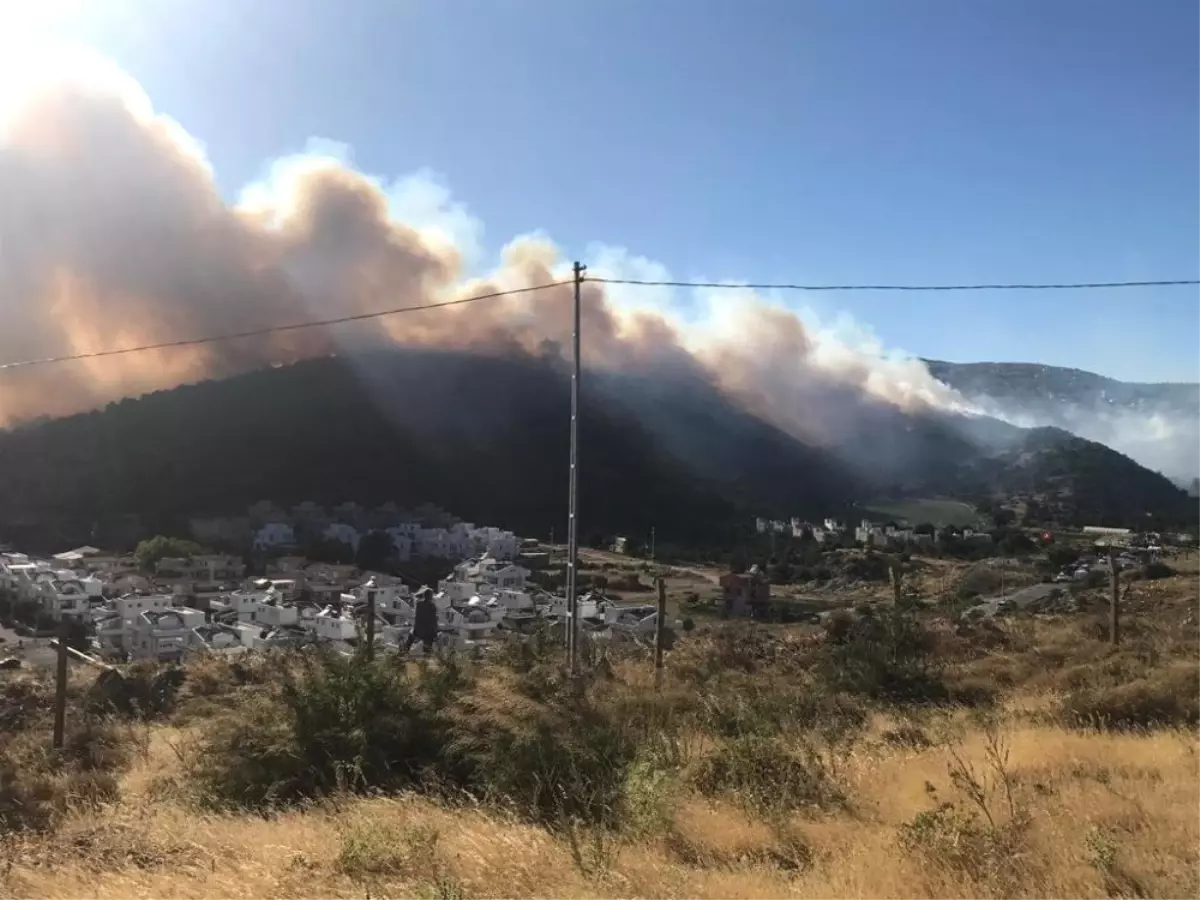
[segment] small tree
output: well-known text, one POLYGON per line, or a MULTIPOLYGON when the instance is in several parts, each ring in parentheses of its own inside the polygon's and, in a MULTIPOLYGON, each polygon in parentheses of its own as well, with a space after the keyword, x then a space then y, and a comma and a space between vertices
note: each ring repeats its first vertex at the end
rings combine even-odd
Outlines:
POLYGON ((159 535, 149 539, 141 541, 135 550, 134 555, 140 568, 151 571, 160 560, 170 557, 188 558, 204 552, 204 548, 192 541, 159 535))

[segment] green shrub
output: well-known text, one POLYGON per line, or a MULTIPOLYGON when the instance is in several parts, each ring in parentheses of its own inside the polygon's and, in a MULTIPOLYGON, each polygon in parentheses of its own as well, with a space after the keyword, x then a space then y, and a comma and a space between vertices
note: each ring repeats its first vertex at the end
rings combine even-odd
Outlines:
POLYGON ((980 596, 988 596, 999 592, 1003 583, 1003 576, 1000 571, 993 567, 981 565, 968 571, 958 584, 957 594, 960 599, 970 599, 980 596))
POLYGON ((783 812, 806 808, 825 808, 842 803, 844 796, 832 779, 826 766, 818 754, 805 744, 794 750, 777 739, 752 736, 725 742, 717 751, 703 759, 693 775, 693 782, 698 790, 706 796, 731 795, 757 810, 765 812, 783 812))
POLYGON ((218 720, 207 731, 191 760, 193 773, 211 803, 252 807, 281 805, 342 790, 391 789, 414 785, 429 777, 444 781, 456 777, 444 752, 452 738, 442 711, 467 680, 453 664, 421 668, 413 677, 387 659, 346 658, 332 652, 310 648, 281 660, 278 690, 265 690, 258 700, 243 705, 235 715, 218 720))
POLYGON ((700 724, 708 731, 722 737, 773 736, 788 733, 820 731, 843 733, 857 730, 865 723, 866 714, 852 699, 832 691, 820 683, 762 676, 738 677, 732 673, 730 677, 700 694, 700 724))
POLYGON ((429 826, 390 827, 367 822, 357 824, 347 829, 343 836, 341 849, 336 860, 337 870, 357 881, 370 880, 379 876, 436 877, 439 873, 436 855, 439 833, 429 826))
POLYGON ((859 616, 841 640, 826 643, 821 668, 824 678, 835 688, 860 694, 874 699, 895 702, 940 702, 947 699, 948 693, 941 679, 942 664, 937 655, 933 637, 910 610, 889 607, 883 613, 859 616))
POLYGON ((1171 566, 1164 562, 1156 560, 1142 567, 1138 573, 1141 579, 1146 580, 1156 580, 1171 577, 1178 573, 1171 566))
POLYGON ((449 710, 452 739, 447 750, 463 770, 459 783, 482 798, 503 803, 517 813, 552 828, 568 827, 577 822, 593 825, 618 825, 625 815, 623 792, 628 770, 639 750, 635 726, 620 720, 590 698, 582 687, 563 683, 555 691, 530 693, 522 681, 508 676, 482 682, 474 692, 462 695, 449 710))
POLYGON ((993 825, 981 821, 975 813, 962 810, 952 803, 946 802, 930 810, 920 813, 899 828, 898 843, 902 850, 918 859, 931 870, 948 872, 955 876, 965 875, 978 883, 993 886, 998 896, 1015 896, 1028 872, 1021 861, 1024 856, 1026 836, 1024 823, 1017 821, 993 825))

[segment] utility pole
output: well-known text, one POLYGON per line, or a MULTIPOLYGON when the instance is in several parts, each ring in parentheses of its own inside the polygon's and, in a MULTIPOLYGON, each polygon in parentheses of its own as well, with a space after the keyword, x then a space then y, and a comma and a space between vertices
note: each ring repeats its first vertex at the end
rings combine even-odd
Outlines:
POLYGON ((581 287, 586 267, 577 261, 573 264, 573 318, 569 482, 569 502, 567 564, 567 605, 569 618, 567 631, 568 667, 572 676, 578 672, 578 643, 579 625, 577 587, 578 547, 578 429, 579 386, 581 368, 580 351, 581 297, 581 287))
POLYGON ((666 587, 664 578, 660 577, 657 580, 657 589, 658 593, 654 645, 654 677, 656 688, 661 688, 663 673, 663 659, 666 629, 666 587))
POLYGON ((651 525, 650 534, 650 558, 651 562, 654 562, 656 558, 655 552, 656 546, 656 534, 655 527, 651 525))

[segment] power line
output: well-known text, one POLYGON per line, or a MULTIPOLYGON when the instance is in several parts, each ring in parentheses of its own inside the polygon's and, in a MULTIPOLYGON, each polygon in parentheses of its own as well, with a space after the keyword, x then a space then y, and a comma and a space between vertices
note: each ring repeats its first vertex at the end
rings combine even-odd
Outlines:
POLYGON ((1062 283, 1007 283, 985 284, 917 285, 890 284, 886 285, 857 284, 831 285, 812 285, 788 283, 761 284, 627 279, 586 276, 585 281, 600 283, 626 285, 761 290, 789 290, 815 292, 850 291, 972 291, 995 290, 1070 290, 1200 285, 1200 280, 1174 280, 1062 283))
MULTIPOLYGON (((629 279, 610 278, 584 275, 581 280, 596 283, 621 285, 756 290, 789 290, 810 292, 859 291, 941 291, 1056 290, 1116 289, 1200 285, 1199 279, 1108 282, 1048 283, 1016 283, 929 285, 871 284, 815 285, 788 283, 738 283, 629 279)), ((175 340, 123 348, 0 363, 0 371, 37 365, 106 357, 146 351, 207 344, 262 336, 275 333, 329 326, 407 313, 420 312, 573 284, 574 278, 539 285, 494 292, 438 303, 401 307, 328 319, 281 325, 205 337, 175 340)))
POLYGON ((438 309, 507 296, 533 292, 558 286, 573 284, 572 279, 478 295, 445 302, 402 307, 367 313, 354 314, 336 318, 260 328, 246 331, 198 338, 176 340, 138 346, 11 362, 0 364, 0 370, 37 365, 112 356, 145 351, 190 346, 262 336, 267 334, 328 326, 407 313, 438 309))

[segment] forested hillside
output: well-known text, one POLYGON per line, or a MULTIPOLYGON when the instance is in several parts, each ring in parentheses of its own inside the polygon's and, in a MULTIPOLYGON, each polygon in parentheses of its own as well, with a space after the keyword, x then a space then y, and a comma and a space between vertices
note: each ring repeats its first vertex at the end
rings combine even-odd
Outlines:
MULTIPOLYGON (((123 517, 137 515, 144 530, 181 533, 190 515, 239 513, 256 500, 419 504, 432 501, 464 518, 539 535, 566 527, 569 380, 557 358, 502 358, 429 351, 398 351, 354 359, 326 358, 129 399, 94 412, 0 433, 0 537, 22 542, 63 543, 106 540, 123 517)), ((580 510, 584 539, 597 534, 644 534, 654 525, 660 536, 695 544, 720 544, 754 515, 815 517, 841 513, 876 496, 957 496, 973 500, 1009 494, 1046 495, 1054 514, 1070 521, 1184 519, 1195 512, 1182 491, 1117 452, 1051 429, 1028 432, 1004 427, 1002 447, 997 447, 995 425, 946 417, 912 417, 890 407, 861 407, 845 447, 810 447, 737 408, 704 381, 584 373, 580 423, 580 510)))

